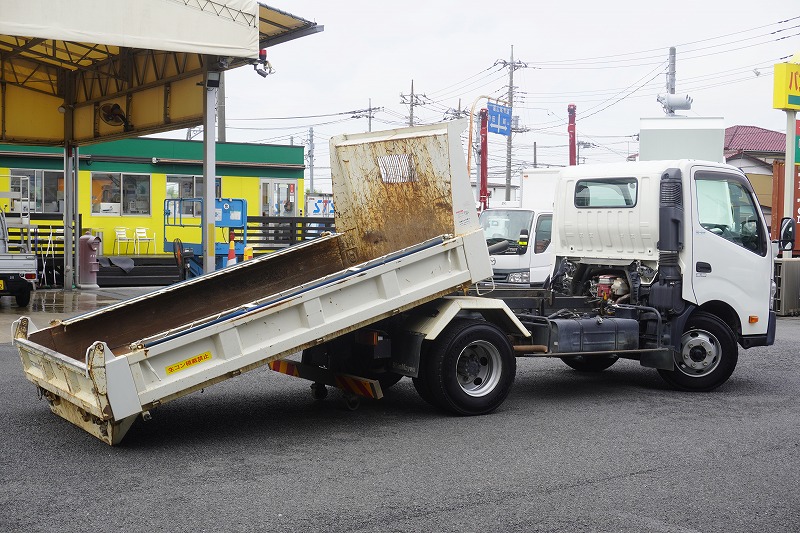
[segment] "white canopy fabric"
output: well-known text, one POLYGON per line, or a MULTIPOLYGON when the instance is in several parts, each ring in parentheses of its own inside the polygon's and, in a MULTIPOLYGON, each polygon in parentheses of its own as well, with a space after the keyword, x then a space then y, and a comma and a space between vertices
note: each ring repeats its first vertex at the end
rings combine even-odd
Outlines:
POLYGON ((257 58, 259 50, 259 4, 254 0, 3 0, 0 9, 0 34, 25 36, 42 39, 85 42, 122 47, 204 54, 236 58, 257 58))

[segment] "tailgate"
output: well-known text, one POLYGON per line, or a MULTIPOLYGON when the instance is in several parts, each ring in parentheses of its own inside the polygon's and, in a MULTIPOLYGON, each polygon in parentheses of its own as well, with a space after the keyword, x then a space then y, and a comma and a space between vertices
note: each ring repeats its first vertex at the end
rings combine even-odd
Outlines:
POLYGON ((104 343, 99 342, 87 348, 86 357, 82 362, 30 341, 27 337, 35 328, 28 317, 22 317, 12 325, 13 342, 19 352, 26 378, 37 385, 40 394, 49 402, 52 412, 76 425, 109 444, 117 444, 140 412, 134 385, 124 358, 116 359, 104 343), (109 398, 109 381, 113 392, 109 398), (112 408, 112 400, 117 409, 116 414, 112 408))

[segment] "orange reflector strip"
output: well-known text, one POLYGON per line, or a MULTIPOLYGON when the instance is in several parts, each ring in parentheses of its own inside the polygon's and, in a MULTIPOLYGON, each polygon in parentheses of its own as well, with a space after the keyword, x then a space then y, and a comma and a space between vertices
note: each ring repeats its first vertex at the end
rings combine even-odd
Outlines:
POLYGON ((750 324, 754 324, 758 322, 759 321, 759 317, 755 315, 750 315, 749 318, 749 322, 750 324))
POLYGON ((299 372, 295 364, 289 361, 281 360, 277 361, 273 361, 269 363, 269 367, 274 371, 296 377, 300 377, 299 372))
POLYGON ((356 378, 342 375, 335 376, 336 386, 339 388, 364 397, 372 398, 376 398, 376 393, 370 385, 370 384, 356 378))

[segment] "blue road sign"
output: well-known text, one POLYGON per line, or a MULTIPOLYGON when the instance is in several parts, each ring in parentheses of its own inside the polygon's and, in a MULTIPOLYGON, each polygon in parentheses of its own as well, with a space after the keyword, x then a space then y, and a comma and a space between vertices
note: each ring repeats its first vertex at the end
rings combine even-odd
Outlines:
POLYGON ((488 131, 506 136, 510 136, 511 132, 511 107, 489 102, 487 106, 488 114, 488 131))

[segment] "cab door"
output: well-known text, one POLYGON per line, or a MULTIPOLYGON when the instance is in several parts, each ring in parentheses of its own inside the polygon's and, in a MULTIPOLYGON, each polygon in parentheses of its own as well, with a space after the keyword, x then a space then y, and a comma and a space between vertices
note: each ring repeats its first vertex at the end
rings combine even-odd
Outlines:
POLYGON ((691 263, 685 267, 691 269, 692 290, 698 305, 712 301, 725 302, 738 312, 743 335, 765 333, 768 324, 770 287, 772 278, 772 265, 765 223, 755 194, 748 180, 743 175, 712 168, 694 167, 691 182, 693 209, 692 226, 691 263), (757 322, 751 323, 750 317, 757 317, 757 322))
POLYGON ((528 254, 530 259, 530 280, 532 284, 541 285, 547 277, 551 274, 552 252, 551 240, 552 228, 552 213, 540 213, 537 217, 534 228, 534 233, 533 238, 529 240, 528 254))

